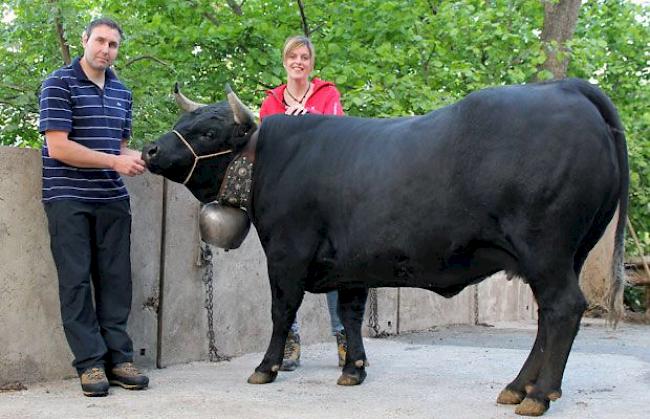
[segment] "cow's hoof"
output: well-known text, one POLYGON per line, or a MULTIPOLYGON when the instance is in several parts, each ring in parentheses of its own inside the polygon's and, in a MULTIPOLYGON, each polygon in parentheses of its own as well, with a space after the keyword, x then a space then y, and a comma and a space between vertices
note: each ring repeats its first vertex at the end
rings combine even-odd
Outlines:
POLYGON ((358 375, 354 375, 343 373, 342 374, 337 381, 338 385, 350 386, 357 385, 361 384, 365 379, 367 374, 364 370, 360 370, 358 375))
MULTIPOLYGON (((546 392, 546 396, 550 401, 554 401, 562 397, 562 390, 560 389, 556 389, 558 390, 552 390, 547 393, 546 392)), ((527 394, 531 394, 537 391, 535 385, 531 384, 526 384, 525 389, 527 394)))
POLYGON ((555 401, 562 397, 562 393, 561 389, 559 390, 555 390, 550 392, 547 396, 551 401, 555 401))
POLYGON ((544 414, 548 408, 548 402, 545 403, 541 401, 527 397, 516 407, 515 412, 516 414, 526 416, 540 416, 544 414))
POLYGON ((248 379, 247 382, 250 384, 264 384, 273 382, 277 376, 277 372, 273 372, 267 373, 255 371, 248 379))
POLYGON ((525 396, 524 394, 511 389, 505 388, 500 393, 497 399, 497 403, 501 404, 505 404, 512 405, 521 403, 525 396))

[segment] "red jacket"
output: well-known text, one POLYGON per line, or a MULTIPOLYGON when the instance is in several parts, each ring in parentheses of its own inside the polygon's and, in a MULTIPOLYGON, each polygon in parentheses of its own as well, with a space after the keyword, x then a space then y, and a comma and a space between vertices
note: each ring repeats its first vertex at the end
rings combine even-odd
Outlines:
MULTIPOLYGON (((311 80, 315 89, 304 105, 309 113, 316 114, 343 115, 344 113, 340 101, 340 94, 333 83, 315 78, 311 80)), ((285 106, 283 102, 284 92, 286 88, 286 84, 284 84, 266 92, 267 96, 263 102, 260 111, 260 120, 262 120, 267 116, 274 114, 285 112, 285 106)))

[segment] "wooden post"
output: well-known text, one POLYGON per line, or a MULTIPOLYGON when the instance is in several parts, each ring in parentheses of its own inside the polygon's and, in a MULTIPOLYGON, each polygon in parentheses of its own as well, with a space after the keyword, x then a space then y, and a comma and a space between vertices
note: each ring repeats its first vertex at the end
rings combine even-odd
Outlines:
POLYGON ((639 251, 641 255, 641 263, 644 268, 646 276, 646 281, 644 281, 645 289, 645 304, 646 308, 645 315, 647 319, 650 319, 650 268, 648 264, 643 255, 642 247, 631 222, 628 216, 627 221, 627 226, 639 251))

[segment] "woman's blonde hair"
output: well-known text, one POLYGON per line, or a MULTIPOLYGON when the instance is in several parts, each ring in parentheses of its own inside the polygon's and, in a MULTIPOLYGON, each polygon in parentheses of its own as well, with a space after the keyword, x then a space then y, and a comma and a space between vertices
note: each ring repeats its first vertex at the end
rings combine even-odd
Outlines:
POLYGON ((311 41, 308 37, 302 35, 298 35, 287 38, 284 44, 282 56, 283 62, 287 57, 287 56, 293 49, 304 46, 309 50, 311 58, 312 64, 315 62, 315 50, 313 45, 311 41))

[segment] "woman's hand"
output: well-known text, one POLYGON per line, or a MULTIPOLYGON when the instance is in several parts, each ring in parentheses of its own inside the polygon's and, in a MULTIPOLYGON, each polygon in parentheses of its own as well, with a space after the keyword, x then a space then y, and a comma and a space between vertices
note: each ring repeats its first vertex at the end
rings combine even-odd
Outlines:
POLYGON ((285 114, 290 115, 303 115, 309 113, 301 104, 295 104, 297 105, 292 105, 287 107, 285 111, 285 114))

